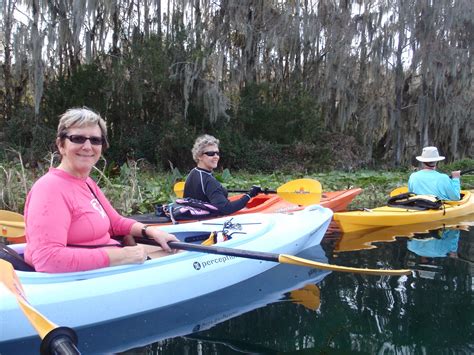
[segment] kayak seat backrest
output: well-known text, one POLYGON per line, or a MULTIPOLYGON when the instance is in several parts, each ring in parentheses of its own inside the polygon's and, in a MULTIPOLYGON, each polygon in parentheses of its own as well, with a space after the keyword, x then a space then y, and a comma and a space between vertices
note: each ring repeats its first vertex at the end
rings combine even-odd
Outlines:
POLYGON ((458 201, 443 201, 446 205, 450 205, 457 206, 462 205, 468 202, 470 197, 471 193, 470 191, 466 191, 462 190, 460 196, 460 200, 458 201))
POLYGON ((169 217, 163 216, 158 216, 154 213, 150 213, 146 214, 141 214, 129 216, 129 218, 131 218, 139 222, 146 224, 168 224, 172 222, 172 221, 169 217))
POLYGON ((220 216, 220 213, 217 207, 207 202, 189 198, 180 198, 175 200, 175 202, 168 204, 155 206, 155 212, 156 216, 170 218, 174 224, 178 221, 187 220, 198 220, 220 216))
POLYGON ((23 257, 14 250, 6 245, 2 243, 0 243, 0 259, 6 260, 12 264, 15 270, 22 271, 35 271, 33 267, 32 267, 24 261, 23 257))
POLYGON ((437 210, 442 208, 443 202, 435 196, 429 195, 417 195, 409 192, 396 195, 390 198, 387 203, 388 207, 392 207, 405 208, 419 210, 437 210))

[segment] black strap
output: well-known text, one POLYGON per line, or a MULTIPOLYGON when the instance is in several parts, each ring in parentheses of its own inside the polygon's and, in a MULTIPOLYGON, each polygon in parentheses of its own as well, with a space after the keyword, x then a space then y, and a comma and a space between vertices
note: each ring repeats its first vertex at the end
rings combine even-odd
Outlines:
POLYGON ((122 247, 122 245, 120 244, 107 244, 89 245, 85 245, 71 244, 67 244, 67 247, 84 248, 91 249, 107 247, 122 247))
POLYGON ((121 244, 106 244, 88 245, 68 244, 67 245, 68 247, 85 248, 90 249, 106 247, 122 247, 127 246, 127 243, 124 243, 124 236, 116 236, 111 239, 117 240, 121 244))
POLYGON ((99 203, 103 210, 109 220, 109 224, 112 231, 112 235, 116 235, 115 234, 113 227, 112 222, 109 216, 108 215, 106 210, 98 197, 90 186, 87 182, 87 181, 85 182, 87 186, 95 198, 99 203))
MULTIPOLYGON (((86 183, 86 184, 89 189, 95 198, 98 200, 102 207, 103 208, 102 204, 93 190, 87 182, 86 183)), ((105 212, 105 209, 104 210, 105 212)))

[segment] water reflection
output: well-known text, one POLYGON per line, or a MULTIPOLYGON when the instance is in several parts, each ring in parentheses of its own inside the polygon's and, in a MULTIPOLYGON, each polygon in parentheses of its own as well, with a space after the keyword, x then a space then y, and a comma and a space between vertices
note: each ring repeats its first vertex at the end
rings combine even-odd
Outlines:
POLYGON ((376 248, 375 243, 380 242, 389 242, 393 241, 398 237, 415 237, 416 235, 430 233, 430 231, 453 229, 468 231, 470 227, 474 224, 474 215, 470 215, 439 221, 435 221, 417 224, 376 228, 348 233, 342 234, 334 247, 334 251, 340 252, 376 248))
MULTIPOLYGON (((426 278, 426 265, 421 257, 407 248, 408 238, 390 238, 390 243, 373 242, 372 249, 363 249, 343 252, 334 250, 339 241, 328 239, 323 245, 330 262, 349 266, 399 268, 409 266, 416 270, 414 276, 390 277, 380 277, 354 274, 334 273, 324 278, 320 285, 320 305, 316 312, 306 308, 283 303, 273 303, 219 323, 211 328, 195 333, 191 336, 163 340, 146 347, 147 351, 158 354, 172 354, 182 352, 184 348, 191 353, 222 354, 251 353, 303 353, 312 354, 325 353, 402 354, 473 353, 472 272, 465 268, 466 263, 460 257, 472 260, 474 247, 474 233, 463 224, 458 230, 461 234, 458 245, 459 258, 436 258, 429 268, 435 275, 431 278, 426 278)), ((423 236, 418 230, 411 235, 422 240, 423 236)))
MULTIPOLYGON (((411 268, 416 271, 412 276, 387 277, 340 273, 330 273, 289 265, 281 265, 249 281, 195 300, 132 318, 79 330, 80 346, 84 353, 122 352, 127 354, 217 354, 258 353, 267 354, 292 353, 311 354, 474 354, 474 311, 472 302, 474 271, 474 230, 470 226, 474 220, 472 215, 469 219, 444 221, 442 225, 436 223, 412 226, 411 230, 380 229, 348 238, 325 238, 322 247, 316 247, 301 256, 323 261, 346 266, 378 268, 411 268), (428 246, 436 241, 441 241, 447 245, 428 246), (417 243, 429 243, 416 248, 417 243), (451 238, 449 230, 455 232, 451 238)), ((1 354, 35 352, 38 344, 20 347, 0 348, 1 354)), ((124 300, 124 307, 130 302, 139 302, 139 300, 124 300)))
POLYGON ((439 230, 432 231, 428 234, 428 238, 419 239, 415 238, 408 241, 407 246, 408 250, 420 256, 429 258, 440 257, 457 257, 458 243, 460 234, 460 230, 454 229, 441 229, 439 230))
POLYGON ((327 282, 335 281, 343 288, 337 292, 338 300, 346 312, 345 320, 351 323, 349 339, 341 335, 334 344, 333 349, 339 349, 371 353, 396 354, 449 353, 470 354, 474 351, 473 332, 474 314, 472 304, 472 299, 474 268, 474 230, 470 229, 474 220, 471 215, 471 219, 464 222, 451 221, 449 229, 445 224, 441 229, 428 231, 433 225, 416 226, 410 231, 406 230, 395 232, 395 228, 386 228, 361 235, 356 238, 349 238, 349 242, 336 241, 333 246, 333 258, 342 264, 357 262, 358 266, 389 263, 393 267, 405 266, 416 270, 412 278, 393 280, 360 278, 356 276, 348 277, 335 273, 322 284, 322 299, 329 296, 323 292, 328 288, 327 282), (355 250, 349 251, 347 245, 353 245, 355 250))

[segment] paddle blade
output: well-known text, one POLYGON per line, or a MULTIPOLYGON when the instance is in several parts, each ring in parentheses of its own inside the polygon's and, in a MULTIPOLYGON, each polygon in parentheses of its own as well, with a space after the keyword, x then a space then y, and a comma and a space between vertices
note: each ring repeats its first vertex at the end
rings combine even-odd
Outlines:
POLYGON ((320 292, 319 287, 313 284, 309 284, 302 288, 297 290, 291 291, 290 296, 293 303, 301 304, 308 309, 315 311, 320 308, 320 292))
POLYGON ((412 271, 408 269, 401 269, 397 270, 391 269, 375 269, 359 268, 342 266, 323 263, 302 258, 290 255, 280 254, 278 258, 279 262, 288 264, 311 267, 326 270, 338 271, 343 272, 353 272, 362 274, 375 275, 408 275, 412 273, 412 271))
POLYGON ((23 215, 15 212, 4 210, 0 210, 0 220, 6 220, 14 222, 24 222, 24 218, 23 215))
POLYGON ((42 339, 53 329, 58 326, 51 322, 29 304, 26 298, 21 284, 13 268, 12 264, 4 260, 0 259, 0 280, 10 291, 16 298, 20 307, 27 318, 36 330, 42 339))
POLYGON ((23 237, 25 233, 24 230, 24 223, 20 222, 14 222, 4 221, 0 220, 0 235, 1 237, 10 238, 18 238, 23 237))
POLYGON ((319 203, 321 199, 322 193, 322 187, 320 182, 316 180, 312 179, 296 179, 288 182, 281 186, 277 190, 277 194, 284 199, 294 204, 306 206, 319 203))
POLYGON ((184 192, 185 182, 179 182, 175 184, 173 189, 175 193, 175 195, 179 198, 183 198, 184 192))
POLYGON ((27 300, 21 283, 11 263, 4 260, 0 259, 0 281, 15 297, 22 311, 28 320, 35 329, 42 340, 41 347, 41 354, 59 354, 80 355, 80 351, 76 348, 77 342, 77 335, 73 329, 66 327, 59 327, 48 319, 32 306, 27 300))
POLYGON ((23 215, 10 211, 0 210, 0 236, 8 238, 16 238, 24 236, 24 220, 23 215))
POLYGON ((402 186, 395 189, 390 192, 390 197, 392 197, 400 194, 409 192, 409 190, 407 186, 402 186))

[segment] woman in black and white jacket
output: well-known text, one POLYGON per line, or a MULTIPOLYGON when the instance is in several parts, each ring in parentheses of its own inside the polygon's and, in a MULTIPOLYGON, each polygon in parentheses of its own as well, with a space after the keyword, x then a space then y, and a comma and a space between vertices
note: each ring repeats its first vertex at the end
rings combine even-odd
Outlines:
POLYGON ((184 197, 195 199, 210 203, 218 209, 220 214, 225 215, 231 214, 245 207, 248 201, 262 191, 259 186, 254 186, 238 200, 232 201, 228 201, 228 192, 216 179, 211 172, 217 167, 220 157, 219 144, 219 140, 212 136, 206 134, 198 137, 195 142, 192 151, 193 158, 198 165, 191 170, 185 182, 184 197))

